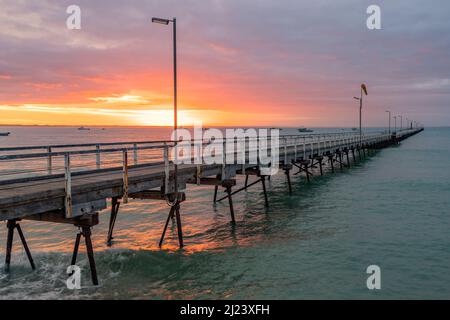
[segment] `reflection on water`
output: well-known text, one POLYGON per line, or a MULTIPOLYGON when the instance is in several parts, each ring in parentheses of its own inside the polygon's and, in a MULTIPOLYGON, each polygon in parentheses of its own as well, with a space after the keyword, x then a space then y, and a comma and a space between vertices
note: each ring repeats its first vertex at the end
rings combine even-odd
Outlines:
MULTIPOLYGON (((301 176, 292 176, 294 191, 289 197, 283 173, 273 177, 268 187, 270 207, 266 210, 260 184, 234 196, 237 225, 231 225, 227 201, 212 205, 213 186, 189 186, 186 199, 181 208, 185 247, 179 250, 175 226, 170 225, 162 251, 157 245, 170 208, 162 201, 133 201, 120 207, 112 248, 105 246, 110 211, 102 211, 99 225, 93 229, 96 262, 101 284, 98 288, 91 286, 88 265, 82 244, 78 263, 83 270, 82 291, 69 291, 65 285, 65 270, 69 263, 77 229, 72 226, 26 221, 21 222, 38 268, 36 272, 31 272, 24 252, 16 238, 10 275, 0 271, 0 299, 38 298, 93 299, 114 298, 150 299, 203 298, 235 299, 260 298, 444 298, 450 296, 448 266, 450 262, 449 209, 450 173, 450 129, 428 129, 423 133, 407 140, 399 147, 386 149, 350 170, 315 178, 308 185, 301 176), (366 277, 365 270, 369 264, 379 264, 382 271, 382 291, 370 293, 365 286, 366 277)), ((2 222, 0 232, 0 261, 4 260, 6 226, 2 222)))

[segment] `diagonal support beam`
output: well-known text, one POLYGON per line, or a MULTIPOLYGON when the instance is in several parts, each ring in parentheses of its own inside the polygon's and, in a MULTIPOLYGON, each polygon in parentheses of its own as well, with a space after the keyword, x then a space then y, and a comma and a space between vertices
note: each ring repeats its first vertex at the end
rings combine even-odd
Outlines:
POLYGON ((14 234, 14 230, 17 229, 20 238, 30 264, 32 269, 35 270, 36 268, 30 251, 23 233, 21 228, 16 219, 12 219, 7 221, 7 230, 8 228, 7 240, 5 260, 5 272, 9 272, 10 268, 11 259, 13 243, 14 234))

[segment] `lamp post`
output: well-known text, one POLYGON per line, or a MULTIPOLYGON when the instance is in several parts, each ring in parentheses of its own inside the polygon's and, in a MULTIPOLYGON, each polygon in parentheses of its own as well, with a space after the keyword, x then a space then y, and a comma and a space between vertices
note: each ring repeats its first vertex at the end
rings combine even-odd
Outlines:
POLYGON ((354 97, 354 99, 359 100, 360 107, 359 110, 359 124, 360 142, 360 147, 362 144, 362 114, 363 96, 363 91, 367 96, 367 88, 365 84, 361 84, 360 89, 360 97, 354 97))
POLYGON ((174 177, 174 186, 175 194, 177 198, 176 201, 178 201, 178 196, 177 191, 178 193, 177 174, 177 160, 176 162, 177 155, 177 151, 176 149, 178 137, 177 132, 178 127, 177 118, 177 57, 176 34, 176 18, 171 19, 166 19, 153 17, 151 22, 164 25, 169 25, 171 22, 173 26, 173 86, 174 84, 173 92, 174 96, 173 100, 174 122, 173 126, 174 130, 175 138, 174 144, 175 150, 174 177))
POLYGON ((386 111, 389 115, 389 127, 387 128, 389 128, 388 132, 390 135, 391 131, 391 111, 387 110, 386 111))
POLYGON ((396 133, 397 129, 397 116, 393 116, 395 125, 394 128, 395 128, 394 130, 396 133))
POLYGON ((403 119, 402 115, 399 115, 400 119, 400 131, 402 131, 402 119, 403 119))

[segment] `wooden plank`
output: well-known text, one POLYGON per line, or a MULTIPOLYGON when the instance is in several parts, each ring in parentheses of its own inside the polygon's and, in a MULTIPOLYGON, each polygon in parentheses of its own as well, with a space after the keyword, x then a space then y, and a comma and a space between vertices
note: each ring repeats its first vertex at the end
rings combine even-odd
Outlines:
POLYGON ((99 222, 98 213, 87 215, 82 216, 75 218, 66 218, 65 213, 61 211, 62 212, 51 212, 29 216, 22 219, 29 220, 55 223, 72 224, 78 226, 90 226, 97 225, 99 222))

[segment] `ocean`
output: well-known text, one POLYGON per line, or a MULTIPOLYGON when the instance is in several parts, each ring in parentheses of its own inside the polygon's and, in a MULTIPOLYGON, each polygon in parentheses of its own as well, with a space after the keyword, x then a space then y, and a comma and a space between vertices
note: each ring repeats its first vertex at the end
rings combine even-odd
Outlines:
MULTIPOLYGON (((93 228, 93 239, 100 286, 92 286, 84 245, 80 247, 78 264, 82 269, 82 289, 70 290, 66 288, 67 271, 77 230, 74 226, 25 221, 21 223, 38 270, 31 271, 25 253, 16 236, 10 274, 3 271, 6 241, 6 222, 0 224, 0 299, 420 299, 449 299, 450 231, 450 128, 427 128, 423 132, 404 141, 398 146, 383 149, 349 169, 314 177, 309 185, 301 175, 292 175, 293 193, 289 196, 284 174, 273 176, 268 186, 269 208, 264 208, 264 198, 259 184, 234 196, 236 226, 230 225, 228 203, 212 204, 213 186, 188 186, 186 199, 181 208, 185 245, 183 249, 177 248, 176 227, 169 226, 165 245, 159 250, 158 241, 169 209, 164 202, 134 201, 121 206, 116 225, 113 246, 108 248, 105 243, 108 228, 109 210, 101 212, 99 225, 93 228), (381 290, 369 290, 366 285, 368 265, 378 265, 381 271, 381 290)), ((0 127, 0 131, 11 131, 10 137, 0 137, 0 147, 8 146, 167 139, 167 129, 145 128, 94 128, 90 131, 79 131, 71 127, 0 127)), ((337 132, 338 128, 315 130, 337 132)), ((238 178, 238 185, 243 185, 243 178, 238 178)))

